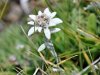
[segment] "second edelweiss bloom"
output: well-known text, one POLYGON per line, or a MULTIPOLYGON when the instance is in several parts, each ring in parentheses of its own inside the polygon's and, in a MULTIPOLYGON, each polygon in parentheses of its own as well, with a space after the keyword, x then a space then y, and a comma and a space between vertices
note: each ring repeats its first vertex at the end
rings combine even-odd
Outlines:
POLYGON ((28 36, 32 35, 33 33, 37 31, 40 32, 43 30, 45 35, 47 39, 50 39, 51 37, 51 33, 57 32, 61 30, 59 28, 55 28, 51 30, 49 28, 50 26, 54 26, 60 23, 62 23, 62 20, 58 18, 54 18, 54 17, 56 14, 56 12, 52 12, 52 14, 47 7, 42 14, 41 10, 40 12, 39 10, 38 15, 29 15, 29 17, 33 20, 27 23, 34 26, 33 27, 32 26, 28 32, 28 36))

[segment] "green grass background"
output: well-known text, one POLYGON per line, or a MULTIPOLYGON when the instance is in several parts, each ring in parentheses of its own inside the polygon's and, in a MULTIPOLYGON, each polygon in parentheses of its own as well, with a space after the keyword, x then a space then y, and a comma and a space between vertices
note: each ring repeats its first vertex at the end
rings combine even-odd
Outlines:
MULTIPOLYGON (((52 40, 56 51, 58 55, 61 59, 61 61, 66 60, 65 62, 61 64, 61 65, 65 71, 64 74, 67 75, 75 75, 74 72, 77 73, 84 69, 85 67, 89 65, 100 56, 100 19, 98 18, 99 14, 98 12, 97 14, 97 10, 89 11, 85 11, 83 8, 87 5, 83 2, 74 4, 72 1, 73 0, 59 0, 53 5, 50 4, 49 0, 43 0, 45 7, 49 7, 51 11, 56 11, 57 13, 56 17, 58 17, 62 19, 63 21, 63 23, 55 27, 57 27, 61 28, 61 31, 52 35, 52 40), (74 57, 73 56, 77 55, 78 56, 74 57), (73 57, 72 59, 71 59, 68 58, 73 57), (70 60, 67 60, 65 59, 69 59, 70 60)), ((9 56, 14 55, 16 56, 17 60, 23 68, 22 75, 32 75, 37 67, 41 68, 42 66, 41 62, 43 62, 39 54, 36 49, 44 42, 43 34, 41 33, 36 33, 32 36, 31 37, 27 37, 24 33, 27 33, 30 27, 31 26, 27 25, 27 21, 28 15, 26 15, 23 19, 25 20, 21 23, 14 23, 3 31, 4 32, 0 33, 0 75, 17 75, 15 74, 13 65, 9 62, 9 56), (16 46, 20 44, 25 46, 23 47, 25 48, 17 49, 16 46), (22 25, 22 29, 21 27, 20 25, 22 25)), ((54 60, 53 56, 50 53, 48 49, 46 49, 41 53, 43 53, 45 58, 50 61, 53 62, 54 60)), ((46 72, 50 75, 57 75, 59 74, 55 73, 52 71, 52 67, 49 65, 45 65, 45 72, 46 72)), ((41 8, 42 7, 35 7, 33 11, 33 14, 37 14, 38 10, 41 10, 41 8)), ((90 73, 94 75, 93 71, 92 73, 91 71, 91 67, 89 70, 84 73, 84 75, 89 75, 90 73)), ((100 73, 100 68, 99 71, 95 69, 96 75, 99 75, 100 73)), ((42 8, 42 9, 46 9, 44 8, 42 8)), ((98 9, 99 10, 100 12, 100 9, 98 9)))

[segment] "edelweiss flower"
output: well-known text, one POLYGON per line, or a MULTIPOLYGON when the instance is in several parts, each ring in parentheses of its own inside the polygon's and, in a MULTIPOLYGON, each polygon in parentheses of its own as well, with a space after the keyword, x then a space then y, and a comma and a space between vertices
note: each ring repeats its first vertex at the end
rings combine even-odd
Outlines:
POLYGON ((52 12, 52 14, 47 7, 42 14, 41 10, 40 12, 39 10, 38 15, 29 15, 29 16, 33 21, 28 22, 28 24, 33 25, 33 28, 32 26, 28 32, 28 36, 32 35, 33 33, 37 31, 40 32, 43 30, 45 35, 47 39, 50 39, 51 37, 51 33, 54 33, 60 31, 60 29, 59 28, 55 28, 51 30, 50 31, 49 27, 54 26, 60 23, 62 23, 62 20, 58 18, 54 18, 54 17, 56 14, 56 12, 52 12))

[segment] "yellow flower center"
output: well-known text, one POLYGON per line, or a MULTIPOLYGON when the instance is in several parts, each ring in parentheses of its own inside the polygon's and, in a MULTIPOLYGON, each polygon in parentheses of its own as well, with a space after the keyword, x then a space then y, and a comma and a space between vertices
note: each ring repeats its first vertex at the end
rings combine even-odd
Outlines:
POLYGON ((37 24, 42 27, 46 27, 49 23, 49 17, 44 14, 37 16, 37 24))

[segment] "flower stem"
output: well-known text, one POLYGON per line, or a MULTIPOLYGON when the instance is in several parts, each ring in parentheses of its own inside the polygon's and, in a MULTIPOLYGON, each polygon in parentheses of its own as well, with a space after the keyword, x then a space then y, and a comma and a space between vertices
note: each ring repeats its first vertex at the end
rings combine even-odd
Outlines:
POLYGON ((47 47, 48 48, 55 59, 57 64, 58 62, 59 64, 59 59, 54 47, 54 46, 51 40, 46 39, 45 42, 45 43, 47 47))

